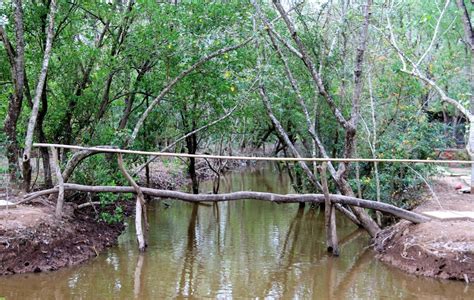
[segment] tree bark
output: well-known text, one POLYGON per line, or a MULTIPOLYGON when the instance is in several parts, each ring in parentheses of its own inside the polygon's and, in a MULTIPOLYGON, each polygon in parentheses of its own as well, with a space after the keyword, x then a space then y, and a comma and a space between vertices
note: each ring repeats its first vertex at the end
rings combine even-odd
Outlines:
POLYGON ((33 106, 28 124, 26 137, 25 140, 25 148, 23 154, 23 189, 28 192, 31 184, 31 164, 30 160, 31 156, 31 151, 35 129, 42 92, 43 92, 47 74, 49 62, 51 56, 54 28, 54 19, 56 11, 56 0, 51 0, 49 16, 49 23, 47 31, 46 43, 45 47, 43 60, 41 69, 33 100, 33 106))
MULTIPOLYGON (((39 143, 45 143, 47 142, 45 134, 43 128, 44 121, 47 113, 48 108, 47 91, 46 85, 45 83, 41 99, 41 105, 40 109, 38 113, 38 117, 36 129, 38 137, 39 143)), ((43 164, 43 168, 44 184, 47 189, 53 186, 52 176, 51 171, 48 149, 44 147, 40 147, 39 151, 40 151, 43 164)))
MULTIPOLYGON (((471 21, 469 13, 465 4, 464 0, 457 0, 456 2, 461 14, 462 21, 465 35, 466 42, 468 42, 471 51, 470 64, 470 73, 471 89, 470 108, 469 113, 470 111, 471 116, 474 116, 474 32, 471 21)), ((474 120, 470 120, 470 129, 468 137, 468 143, 467 147, 472 161, 474 159, 474 120)), ((474 195, 474 163, 471 167, 471 189, 470 193, 474 195)))
POLYGON ((22 106, 25 78, 25 69, 24 54, 25 48, 22 0, 14 0, 14 15, 16 46, 16 50, 13 54, 13 50, 7 39, 6 34, 2 27, 2 39, 6 47, 7 52, 10 59, 15 58, 11 69, 12 75, 12 80, 14 84, 14 93, 10 97, 7 114, 4 124, 4 128, 7 138, 7 145, 6 149, 7 155, 9 172, 11 181, 16 182, 18 178, 17 173, 19 169, 19 147, 17 139, 17 124, 22 106))
POLYGON ((328 252, 332 253, 333 255, 338 256, 339 254, 339 250, 337 234, 336 225, 335 209, 333 204, 331 201, 328 187, 326 170, 327 172, 327 165, 324 161, 320 169, 321 179, 321 184, 322 184, 325 201, 324 200, 325 206, 325 218, 326 240, 326 244, 328 252))
MULTIPOLYGON (((302 202, 317 203, 324 203, 326 197, 322 194, 279 194, 260 192, 246 191, 218 194, 193 194, 170 190, 164 190, 140 187, 143 194, 147 194, 153 197, 176 199, 191 202, 211 202, 232 201, 250 199, 280 203, 298 203, 302 202)), ((331 194, 329 199, 336 204, 343 204, 353 206, 358 206, 362 208, 373 209, 381 211, 415 223, 423 223, 431 220, 430 218, 386 203, 378 202, 371 200, 366 200, 348 196, 331 194)), ((93 186, 65 183, 63 188, 68 191, 94 192, 95 193, 103 192, 122 193, 136 193, 135 187, 129 186, 93 186)), ((58 187, 50 189, 36 192, 26 195, 23 201, 30 201, 40 196, 49 194, 58 193, 58 187)))
POLYGON ((55 171, 56 176, 58 184, 58 194, 56 207, 55 214, 57 218, 61 217, 63 208, 64 200, 64 181, 61 172, 60 165, 59 163, 57 150, 53 147, 49 148, 51 159, 52 167, 55 171))
POLYGON ((144 195, 141 189, 131 176, 130 176, 123 163, 122 154, 118 153, 117 155, 119 168, 123 175, 132 186, 137 196, 136 202, 135 219, 136 234, 139 246, 139 250, 144 252, 147 245, 145 236, 143 228, 143 223, 145 223, 145 228, 148 228, 148 225, 146 211, 146 207, 144 195), (143 215, 143 221, 141 220, 143 215))
MULTIPOLYGON (((192 185, 192 190, 193 194, 198 194, 199 192, 199 180, 197 176, 196 169, 196 160, 194 157, 190 157, 189 160, 188 171, 191 179, 192 185)), ((197 137, 195 133, 191 135, 186 137, 186 145, 189 154, 195 154, 197 150, 197 137)))

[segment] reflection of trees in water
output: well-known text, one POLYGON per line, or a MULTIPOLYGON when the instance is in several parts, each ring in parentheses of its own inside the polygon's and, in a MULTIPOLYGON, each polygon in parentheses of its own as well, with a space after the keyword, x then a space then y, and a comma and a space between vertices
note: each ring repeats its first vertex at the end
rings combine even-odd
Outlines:
POLYGON ((186 249, 183 266, 180 278, 178 296, 188 296, 193 294, 194 290, 194 264, 196 256, 196 249, 197 245, 196 236, 196 230, 198 219, 198 204, 193 204, 193 207, 187 231, 187 240, 186 249))
MULTIPOLYGON (((359 255, 353 266, 343 280, 347 284, 340 284, 336 287, 338 282, 337 275, 339 271, 337 267, 339 258, 332 257, 327 252, 323 244, 314 241, 308 238, 312 236, 316 237, 324 234, 324 226, 318 223, 321 223, 318 210, 310 209, 304 215, 304 208, 299 207, 289 226, 285 236, 279 257, 278 266, 276 270, 269 275, 269 280, 264 290, 264 296, 273 296, 285 298, 291 298, 297 296, 299 292, 306 290, 304 286, 310 280, 312 280, 310 293, 314 296, 318 293, 321 297, 326 296, 327 299, 338 299, 339 296, 344 296, 347 291, 353 284, 353 274, 352 269, 356 267, 355 273, 364 271, 365 262, 370 261, 370 256, 366 257, 365 251, 359 255), (294 269, 300 261, 299 259, 301 251, 306 251, 310 253, 311 263, 313 267, 301 268, 299 273, 295 274, 294 269), (315 272, 324 260, 325 264, 324 272, 315 272), (324 278, 327 285, 322 292, 320 285, 324 278)), ((359 237, 364 232, 358 229, 356 229, 341 240, 340 243, 341 248, 347 245, 359 237)))
POLYGON ((301 224, 302 217, 304 213, 304 209, 300 207, 299 208, 297 212, 297 213, 291 222, 288 230, 286 234, 282 249, 280 255, 280 260, 284 259, 285 255, 287 255, 288 254, 292 262, 292 260, 294 253, 294 248, 297 242, 301 224), (286 251, 289 243, 291 243, 291 247, 290 251, 286 251), (292 233, 293 233, 293 238, 290 242, 290 238, 292 233))
POLYGON ((343 277, 340 281, 339 285, 335 286, 335 282, 332 283, 331 289, 329 294, 330 298, 334 297, 336 299, 342 299, 346 295, 348 290, 352 287, 354 283, 356 278, 365 272, 367 265, 372 259, 373 254, 371 252, 368 248, 364 248, 361 253, 358 254, 357 258, 351 267, 345 272, 343 277))
POLYGON ((304 208, 299 207, 296 214, 293 218, 287 231, 279 257, 278 270, 269 275, 270 280, 267 283, 264 293, 264 295, 269 296, 267 295, 276 296, 271 293, 275 286, 282 290, 279 296, 283 296, 285 294, 288 287, 287 283, 289 274, 291 271, 290 269, 294 262, 295 248, 297 244, 300 233, 300 229, 303 215, 304 215, 304 208))
POLYGON ((140 299, 140 293, 142 289, 142 272, 144 261, 144 254, 139 252, 137 262, 134 275, 134 298, 136 299, 140 299))

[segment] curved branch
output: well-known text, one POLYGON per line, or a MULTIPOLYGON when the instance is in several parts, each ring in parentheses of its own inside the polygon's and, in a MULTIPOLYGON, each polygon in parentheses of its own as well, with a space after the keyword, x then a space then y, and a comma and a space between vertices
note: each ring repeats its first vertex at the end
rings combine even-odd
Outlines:
MULTIPOLYGON (((142 193, 155 197, 176 199, 191 202, 211 202, 232 201, 248 199, 267 201, 278 203, 297 203, 304 202, 323 203, 325 199, 324 194, 279 194, 260 192, 247 191, 219 194, 192 194, 176 191, 140 187, 142 193)), ((377 210, 405 219, 414 223, 424 223, 432 219, 414 212, 408 211, 389 204, 370 200, 366 200, 354 197, 331 194, 330 199, 333 203, 342 204, 377 210)), ((75 184, 64 184, 64 189, 69 190, 87 192, 92 192, 135 193, 135 188, 131 186, 91 186, 75 184)), ((57 187, 47 190, 41 191, 43 195, 47 194, 58 193, 57 187)), ((37 197, 30 197, 26 196, 31 200, 37 197)))
POLYGON ((167 93, 182 79, 198 68, 205 63, 216 57, 228 52, 238 49, 244 46, 251 41, 255 37, 250 37, 245 40, 239 44, 232 46, 220 49, 208 55, 201 58, 195 63, 182 72, 165 86, 165 87, 160 93, 150 104, 150 105, 141 116, 137 122, 135 126, 131 136, 127 142, 128 145, 132 145, 138 134, 145 120, 156 105, 158 105, 167 93))

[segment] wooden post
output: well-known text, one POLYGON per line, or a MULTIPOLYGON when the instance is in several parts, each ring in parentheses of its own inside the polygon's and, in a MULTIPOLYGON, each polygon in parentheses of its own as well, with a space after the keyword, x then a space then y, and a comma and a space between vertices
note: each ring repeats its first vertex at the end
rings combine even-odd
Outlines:
POLYGON ((325 217, 326 239, 326 243, 328 252, 330 252, 337 257, 339 254, 339 250, 337 237, 336 224, 335 213, 335 209, 334 205, 330 199, 329 191, 328 187, 326 170, 327 172, 327 163, 323 162, 320 168, 321 182, 323 188, 323 192, 325 197, 325 217))
POLYGON ((146 213, 146 209, 144 197, 142 190, 129 174, 124 166, 122 157, 121 152, 117 154, 119 168, 124 176, 129 182, 133 187, 137 195, 136 202, 135 216, 135 220, 136 234, 139 246, 139 251, 145 251, 147 245, 143 228, 143 223, 145 223, 145 227, 148 228, 147 218, 146 213), (141 220, 143 215, 143 221, 141 220))
POLYGON ((56 208, 55 213, 56 217, 61 217, 63 208, 64 200, 64 182, 59 164, 58 159, 58 155, 56 150, 55 147, 49 147, 49 154, 51 158, 50 160, 52 165, 52 169, 55 170, 59 192, 58 194, 56 208))

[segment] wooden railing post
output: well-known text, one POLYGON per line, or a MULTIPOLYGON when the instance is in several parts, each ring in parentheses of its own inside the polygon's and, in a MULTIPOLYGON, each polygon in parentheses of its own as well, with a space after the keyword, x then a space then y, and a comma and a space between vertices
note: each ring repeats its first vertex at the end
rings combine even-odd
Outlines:
POLYGON ((320 168, 320 172, 321 182, 325 199, 325 218, 326 240, 327 250, 333 254, 333 255, 337 256, 339 255, 339 251, 337 235, 336 224, 335 211, 335 207, 330 198, 327 180, 327 173, 326 175, 327 167, 327 163, 323 162, 320 168))
POLYGON ((52 165, 52 167, 55 171, 59 191, 57 199, 55 214, 57 217, 61 217, 64 203, 64 182, 61 171, 58 159, 58 155, 55 147, 51 146, 50 148, 49 146, 49 154, 51 158, 50 160, 52 165))
POLYGON ((137 194, 135 213, 135 221, 136 233, 140 251, 145 251, 147 245, 144 231, 143 227, 143 223, 145 223, 145 228, 148 229, 148 225, 146 211, 146 207, 145 202, 144 195, 141 189, 135 181, 130 175, 127 171, 123 163, 122 154, 118 152, 117 157, 118 165, 123 175, 132 186, 137 194))

